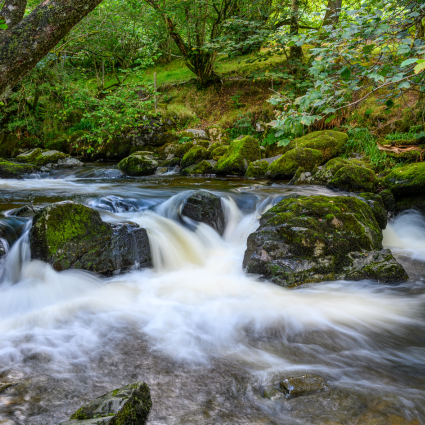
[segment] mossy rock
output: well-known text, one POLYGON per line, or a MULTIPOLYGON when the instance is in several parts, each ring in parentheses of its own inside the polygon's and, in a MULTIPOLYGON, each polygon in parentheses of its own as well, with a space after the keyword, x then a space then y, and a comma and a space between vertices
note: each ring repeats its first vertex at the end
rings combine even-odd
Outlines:
POLYGON ((140 151, 133 154, 119 162, 118 168, 125 173, 130 176, 145 176, 154 174, 159 165, 157 161, 153 159, 151 153, 146 151, 140 151))
POLYGON ((268 170, 268 174, 273 178, 289 179, 293 177, 300 166, 307 170, 312 170, 323 163, 323 156, 321 151, 308 148, 296 148, 287 152, 278 159, 271 163, 268 170))
POLYGON ((385 208, 388 213, 395 213, 396 207, 396 201, 394 196, 391 190, 387 189, 380 192, 379 191, 379 196, 380 196, 383 202, 385 208))
POLYGON ((203 147, 198 145, 194 145, 183 157, 181 163, 181 167, 184 168, 199 162, 202 160, 207 158, 208 154, 207 155, 207 150, 203 147))
POLYGON ((133 266, 136 261, 143 267, 151 267, 151 258, 149 242, 146 230, 133 223, 107 223, 102 221, 99 212, 85 206, 66 201, 50 205, 35 214, 30 234, 30 244, 32 258, 50 263, 56 271, 60 271, 72 268, 86 270, 106 274, 122 269, 127 269, 133 266))
POLYGON ((323 166, 318 167, 312 171, 305 170, 302 166, 298 169, 290 183, 295 185, 306 184, 316 184, 325 185, 333 189, 354 192, 374 192, 376 180, 375 174, 371 168, 361 161, 354 159, 333 158, 323 166))
POLYGON ((45 144, 45 148, 49 150, 53 150, 63 152, 69 154, 71 151, 71 144, 68 138, 66 137, 61 137, 53 140, 47 141, 45 144))
POLYGON ((204 147, 208 152, 208 150, 210 146, 210 142, 206 140, 197 140, 194 142, 196 146, 200 146, 204 147))
POLYGON ((23 163, 29 163, 34 164, 38 166, 45 166, 48 164, 56 164, 60 160, 66 159, 70 155, 55 150, 51 150, 37 148, 30 151, 24 153, 16 157, 15 161, 23 163))
POLYGON ((358 196, 366 201, 371 208, 380 227, 383 231, 386 228, 388 219, 388 215, 382 198, 379 194, 371 193, 360 193, 358 196))
POLYGON ((259 275, 279 285, 291 287, 305 283, 320 282, 326 280, 350 279, 354 280, 372 279, 387 283, 404 281, 408 278, 401 265, 395 260, 390 251, 382 249, 382 231, 369 204, 356 197, 346 197, 306 196, 292 195, 283 200, 261 217, 259 229, 249 236, 244 261, 247 272, 259 275))
POLYGON ((318 150, 322 153, 324 163, 338 155, 342 148, 348 140, 348 134, 331 130, 325 130, 323 131, 316 131, 299 138, 295 139, 288 144, 281 152, 284 153, 296 148, 306 148, 318 150))
POLYGON ((112 425, 141 425, 146 424, 152 405, 149 387, 143 382, 138 382, 112 391, 96 399, 90 403, 80 408, 71 416, 69 421, 63 422, 59 425, 92 425, 96 423, 112 425), (104 417, 105 422, 101 421, 104 417), (94 421, 96 418, 99 422, 94 421))
POLYGON ((210 161, 204 160, 197 164, 194 164, 186 168, 181 171, 181 174, 186 175, 207 175, 214 174, 214 162, 216 161, 210 161))
POLYGON ((5 179, 21 179, 24 175, 36 173, 41 171, 39 167, 35 165, 31 164, 17 164, 13 162, 7 161, 0 159, 0 178, 5 179))
POLYGON ((248 167, 247 171, 245 175, 246 178, 263 178, 265 177, 269 167, 269 163, 267 161, 263 160, 256 160, 258 161, 251 162, 248 167))
POLYGON ((194 145, 194 143, 192 142, 187 142, 185 143, 177 144, 175 149, 174 151, 174 155, 179 158, 183 158, 183 157, 194 145))
POLYGON ((212 151, 210 157, 212 159, 216 161, 218 161, 222 156, 226 155, 230 147, 222 145, 223 146, 219 146, 212 151))
POLYGON ((42 153, 48 151, 40 148, 36 148, 31 150, 30 150, 19 155, 15 158, 16 163, 17 162, 24 163, 28 163, 35 164, 36 160, 42 153))
POLYGON ((250 136, 245 136, 231 142, 230 146, 227 152, 220 158, 216 167, 216 173, 222 175, 239 175, 243 176, 246 173, 249 163, 261 159, 261 152, 258 140, 250 136))
POLYGON ((396 197, 401 197, 409 195, 419 195, 425 193, 425 162, 411 164, 395 168, 388 173, 385 177, 379 180, 379 184, 384 187, 391 190, 396 197))

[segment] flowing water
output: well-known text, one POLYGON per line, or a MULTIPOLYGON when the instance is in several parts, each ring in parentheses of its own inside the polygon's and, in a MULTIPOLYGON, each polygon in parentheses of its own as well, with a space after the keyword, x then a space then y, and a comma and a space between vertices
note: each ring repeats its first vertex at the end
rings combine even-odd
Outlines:
POLYGON ((241 270, 247 236, 257 228, 259 216, 288 193, 337 195, 322 187, 291 187, 281 183, 235 179, 186 178, 172 174, 125 180, 114 166, 102 165, 25 180, 0 180, 0 237, 9 251, 0 267, 0 424, 58 424, 86 402, 115 388, 143 379, 150 386, 153 403, 148 425, 208 424, 425 424, 425 284, 425 218, 413 210, 396 218, 385 231, 384 244, 391 248, 409 272, 410 281, 400 286, 386 286, 371 282, 326 282, 288 290, 246 274, 241 270), (31 221, 11 216, 8 211, 26 204, 42 205, 69 198, 98 209, 105 221, 130 220, 148 229, 154 261, 154 269, 137 270, 107 278, 76 270, 58 273, 42 262, 30 260, 28 237, 31 221), (226 231, 222 238, 206 225, 192 222, 180 214, 181 205, 191 192, 202 188, 220 195, 226 215, 226 231), (329 384, 328 391, 292 399, 269 400, 262 398, 262 388, 284 377, 304 373, 321 374, 329 384), (7 383, 14 384, 3 392, 1 386, 7 383))

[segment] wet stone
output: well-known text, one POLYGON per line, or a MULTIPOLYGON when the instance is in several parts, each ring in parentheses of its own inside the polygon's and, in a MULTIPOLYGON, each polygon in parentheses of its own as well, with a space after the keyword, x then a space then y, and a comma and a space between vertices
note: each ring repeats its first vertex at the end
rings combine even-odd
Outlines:
POLYGON ((289 397, 298 396, 315 392, 328 388, 326 381, 322 377, 314 375, 303 375, 296 377, 290 377, 285 379, 280 382, 279 387, 281 391, 289 397))
POLYGON ((276 400, 285 397, 285 394, 280 390, 276 387, 271 385, 266 385, 268 386, 264 386, 261 390, 261 394, 263 398, 271 400, 276 400))
POLYGON ((117 425, 142 425, 146 423, 152 405, 149 388, 144 382, 138 382, 110 392, 96 399, 90 403, 80 408, 71 416, 69 421, 63 422, 59 425, 98 425, 102 424, 117 425))

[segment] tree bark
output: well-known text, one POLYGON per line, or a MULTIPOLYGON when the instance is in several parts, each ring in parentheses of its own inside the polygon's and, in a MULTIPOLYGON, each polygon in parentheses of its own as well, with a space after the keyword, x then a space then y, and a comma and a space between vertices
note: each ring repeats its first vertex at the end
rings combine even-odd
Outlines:
POLYGON ((15 26, 22 20, 24 16, 27 3, 27 0, 6 0, 2 9, 0 12, 0 16, 4 18, 9 31, 15 26))
POLYGON ((328 25, 336 26, 338 23, 341 9, 342 5, 342 0, 328 0, 328 4, 327 8, 323 22, 323 26, 328 25))
MULTIPOLYGON (((291 7, 290 30, 290 35, 299 35, 299 6, 300 0, 292 0, 291 7)), ((294 45, 290 47, 290 59, 301 59, 303 56, 303 52, 300 46, 294 45)))
POLYGON ((425 28, 423 22, 423 16, 419 16, 416 21, 416 25, 415 38, 418 39, 423 39, 425 36, 425 28))
POLYGON ((103 0, 44 0, 34 11, 13 28, 6 31, 0 39, 0 96, 9 87, 14 85, 36 66, 39 61, 83 18, 95 8, 103 0))

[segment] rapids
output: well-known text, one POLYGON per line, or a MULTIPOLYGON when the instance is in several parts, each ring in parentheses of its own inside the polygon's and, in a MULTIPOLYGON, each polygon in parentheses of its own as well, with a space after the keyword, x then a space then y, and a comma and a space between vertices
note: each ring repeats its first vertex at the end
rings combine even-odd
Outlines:
POLYGON ((113 389, 142 379, 150 386, 153 404, 148 424, 305 424, 370 423, 425 424, 425 325, 424 316, 425 218, 412 210, 398 217, 385 230, 384 242, 402 261, 411 277, 408 283, 398 286, 377 285, 373 282, 326 282, 288 290, 242 272, 242 260, 248 235, 257 228, 259 216, 289 192, 336 195, 323 187, 291 187, 284 184, 231 179, 184 178, 174 175, 124 180, 114 166, 90 166, 66 175, 53 174, 41 179, 0 180, 1 205, 0 236, 10 250, 0 266, 0 386, 7 381, 15 385, 6 392, 0 392, 0 424, 59 424, 85 402, 113 389), (103 278, 81 271, 56 272, 47 264, 30 260, 28 232, 32 223, 26 219, 9 216, 8 210, 27 204, 42 205, 65 199, 72 199, 98 209, 105 221, 131 220, 148 229, 155 267, 103 278), (200 187, 221 195, 226 217, 226 231, 222 238, 208 225, 195 223, 179 214, 184 199, 200 187), (261 397, 262 386, 273 383, 281 376, 316 372, 327 380, 331 390, 318 395, 289 400, 267 400, 261 397))

